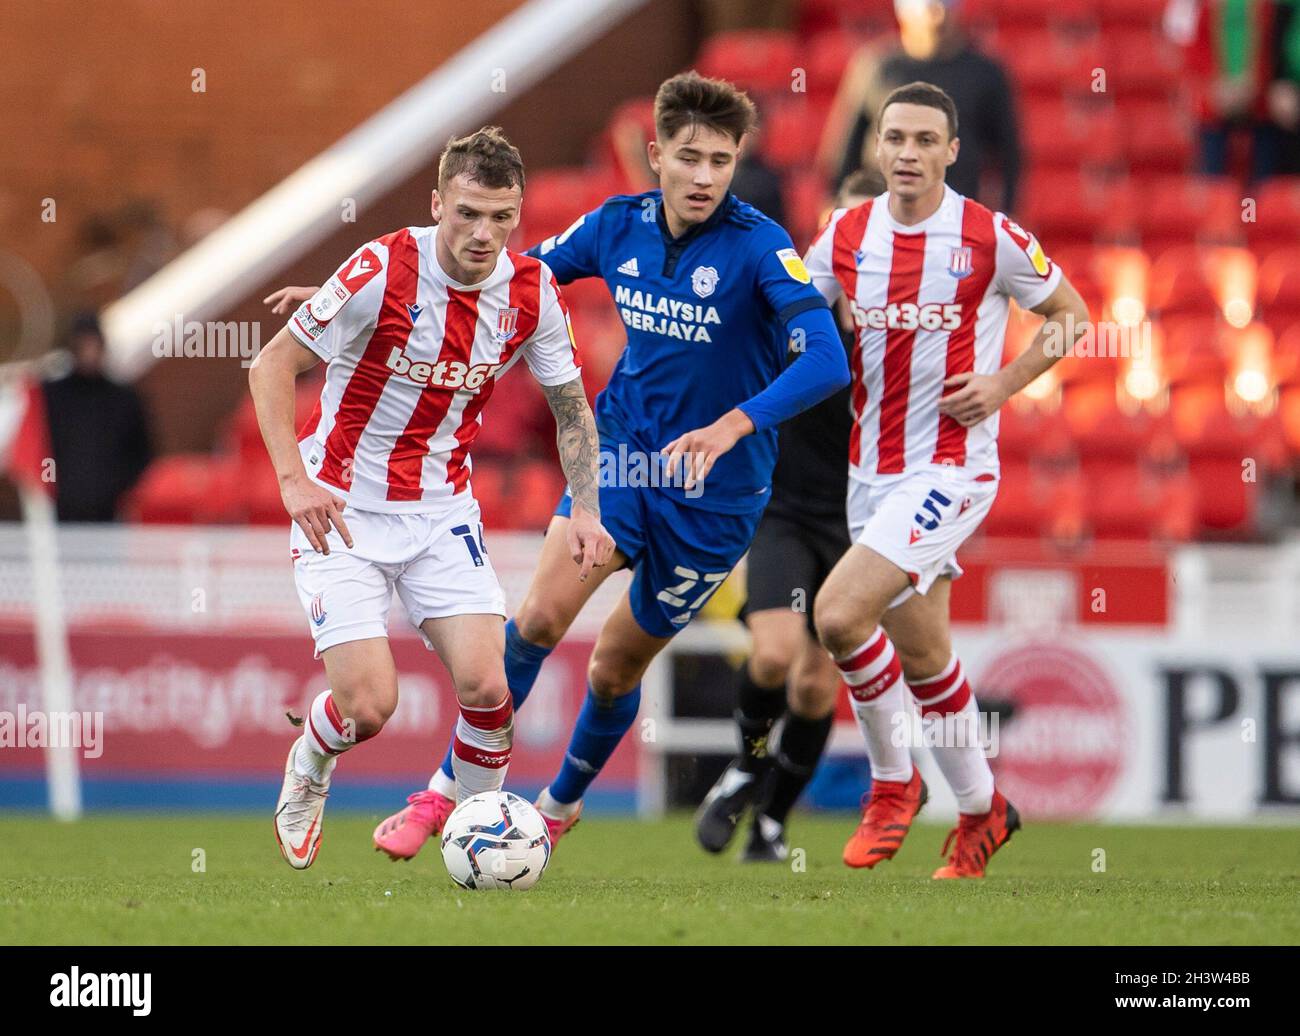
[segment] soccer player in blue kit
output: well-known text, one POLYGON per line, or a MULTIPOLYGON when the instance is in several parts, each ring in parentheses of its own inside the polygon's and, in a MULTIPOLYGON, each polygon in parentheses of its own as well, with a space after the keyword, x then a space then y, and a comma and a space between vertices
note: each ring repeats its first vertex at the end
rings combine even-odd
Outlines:
MULTIPOLYGON (((598 635, 588 670, 588 692, 558 773, 537 802, 554 843, 578 820, 584 794, 637 716, 642 677, 652 659, 692 618, 746 552, 770 494, 770 480, 777 453, 777 425, 847 385, 850 373, 834 319, 783 228, 728 192, 741 146, 757 120, 749 98, 730 84, 690 72, 663 82, 655 100, 656 139, 648 144, 648 156, 661 188, 639 195, 614 197, 527 253, 546 261, 561 285, 583 277, 603 277, 627 328, 627 345, 595 407, 603 472, 618 473, 599 487, 600 518, 618 547, 611 562, 579 581, 564 537, 571 502, 566 492, 548 528, 537 568, 523 603, 506 627, 506 676, 516 710, 523 705, 546 658, 603 580, 622 566, 634 569, 633 579, 598 635), (637 465, 660 471, 649 485, 627 475, 637 465), (786 366, 791 343, 803 354, 786 366)), ((449 751, 427 790, 410 795, 408 806, 376 827, 375 845, 395 859, 410 859, 442 825, 455 802, 449 751)))

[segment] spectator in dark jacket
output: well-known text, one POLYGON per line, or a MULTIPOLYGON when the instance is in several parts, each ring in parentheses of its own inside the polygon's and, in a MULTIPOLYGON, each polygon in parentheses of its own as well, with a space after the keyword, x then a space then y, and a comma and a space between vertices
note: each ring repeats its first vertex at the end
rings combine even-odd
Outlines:
POLYGON ((952 97, 958 110, 961 146, 956 162, 947 169, 946 181, 956 191, 1003 212, 1014 212, 1021 171, 1021 154, 1016 107, 1007 75, 1000 62, 978 50, 959 24, 957 0, 895 0, 895 11, 901 28, 897 46, 866 45, 849 64, 827 126, 831 138, 823 142, 822 155, 839 154, 836 185, 858 168, 875 168, 873 126, 883 99, 895 87, 919 80, 938 85, 952 97), (989 180, 997 180, 996 189, 991 189, 989 180))
POLYGON ((54 477, 58 518, 63 521, 102 522, 115 520, 120 497, 135 484, 153 456, 145 412, 137 391, 112 381, 104 374, 106 344, 96 317, 87 314, 76 319, 65 343, 73 364, 69 374, 43 384, 55 470, 54 477))

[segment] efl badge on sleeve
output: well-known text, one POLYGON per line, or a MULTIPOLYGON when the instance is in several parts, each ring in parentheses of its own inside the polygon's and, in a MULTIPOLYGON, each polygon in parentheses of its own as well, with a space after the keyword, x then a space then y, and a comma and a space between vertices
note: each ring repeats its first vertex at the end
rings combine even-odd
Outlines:
POLYGON ((972 246, 960 246, 951 249, 947 268, 951 276, 957 279, 965 278, 973 272, 972 246))
POLYGON ((793 279, 802 284, 810 283, 811 277, 798 253, 792 248, 780 249, 776 254, 787 274, 793 279))
POLYGON ((1052 267, 1041 246, 1033 235, 1008 218, 1004 218, 1002 224, 1003 228, 1013 240, 1028 256, 1035 271, 1040 277, 1045 279, 1050 275, 1052 267))
POLYGON ((495 336, 498 341, 504 342, 509 340, 515 334, 519 310, 518 307, 504 307, 498 309, 497 323, 495 336))

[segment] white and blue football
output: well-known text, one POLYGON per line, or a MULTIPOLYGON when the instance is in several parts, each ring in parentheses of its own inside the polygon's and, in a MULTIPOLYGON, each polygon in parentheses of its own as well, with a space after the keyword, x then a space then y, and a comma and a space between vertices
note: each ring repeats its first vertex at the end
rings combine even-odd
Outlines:
POLYGON ((547 866, 551 848, 545 822, 534 806, 520 796, 504 791, 488 791, 468 797, 454 809, 443 828, 441 846, 444 862, 451 877, 461 887, 469 889, 525 890, 536 884, 547 866))

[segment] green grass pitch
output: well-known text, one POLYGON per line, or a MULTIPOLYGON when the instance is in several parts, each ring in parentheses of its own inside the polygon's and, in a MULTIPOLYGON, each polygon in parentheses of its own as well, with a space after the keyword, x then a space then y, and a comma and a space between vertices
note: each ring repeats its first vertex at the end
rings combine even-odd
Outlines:
POLYGON ((11 944, 301 944, 644 943, 657 944, 1294 944, 1300 941, 1300 829, 1030 824, 996 855, 983 882, 932 882, 945 828, 918 823, 898 857, 870 872, 849 871, 838 858, 853 818, 797 815, 791 824, 792 846, 802 850, 803 865, 740 865, 732 853, 710 858, 695 846, 688 815, 656 822, 590 817, 565 838, 540 885, 524 894, 459 891, 447 877, 434 842, 412 863, 395 864, 371 850, 370 833, 378 816, 328 815, 320 857, 310 870, 294 873, 279 857, 268 816, 95 816, 71 826, 32 816, 0 815, 0 942, 11 944), (1094 870, 1097 849, 1105 852, 1105 871, 1094 870))

